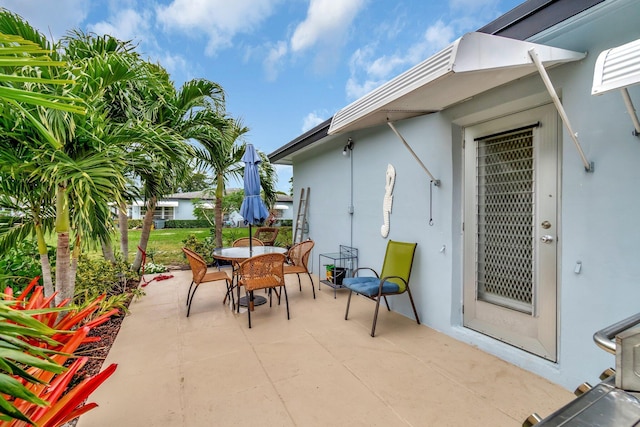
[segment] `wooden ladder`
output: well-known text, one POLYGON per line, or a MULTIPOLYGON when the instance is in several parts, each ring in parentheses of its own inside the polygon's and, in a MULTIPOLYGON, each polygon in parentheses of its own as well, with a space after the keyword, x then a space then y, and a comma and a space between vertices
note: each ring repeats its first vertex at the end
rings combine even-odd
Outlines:
POLYGON ((305 232, 305 228, 307 228, 307 223, 306 219, 308 206, 308 202, 310 193, 310 187, 307 187, 305 193, 305 188, 301 188, 301 193, 299 201, 299 206, 297 212, 297 219, 295 225, 293 240, 293 244, 302 242, 305 232))

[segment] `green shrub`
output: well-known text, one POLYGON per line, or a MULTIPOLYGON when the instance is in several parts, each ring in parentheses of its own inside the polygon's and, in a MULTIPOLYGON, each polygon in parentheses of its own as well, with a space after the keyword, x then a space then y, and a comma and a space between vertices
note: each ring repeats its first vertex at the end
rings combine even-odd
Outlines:
POLYGON ((275 246, 288 247, 292 245, 292 227, 279 227, 279 231, 276 240, 275 246))
POLYGON ((206 220, 201 220, 196 219, 192 220, 165 220, 165 228, 208 228, 211 224, 206 220))
POLYGON ((215 248, 215 241, 213 237, 209 236, 201 240, 198 239, 195 234, 190 234, 187 238, 182 241, 184 247, 190 249, 198 254, 203 257, 208 264, 213 264, 214 260, 212 256, 212 253, 215 248))
POLYGON ((128 222, 128 229, 135 229, 142 228, 143 222, 143 220, 141 219, 129 219, 128 222))
MULTIPOLYGON (((101 258, 89 258, 85 256, 81 256, 79 260, 76 278, 76 283, 73 303, 78 306, 82 307, 96 299, 99 295, 106 294, 107 296, 101 304, 100 309, 96 314, 102 314, 114 308, 127 312, 127 308, 126 304, 130 296, 127 292, 127 281, 132 280, 137 280, 137 275, 129 270, 128 265, 121 261, 117 262, 114 266, 112 263, 101 258)), ((142 291, 138 291, 133 293, 140 295, 142 291)))
MULTIPOLYGON (((4 275, 0 280, 0 291, 4 290, 7 286, 11 286, 16 294, 19 294, 31 280, 33 277, 42 276, 41 262, 36 243, 30 240, 26 240, 21 243, 11 248, 5 253, 0 256, 0 270, 4 275)), ((48 247, 50 263, 54 263, 55 248, 48 247)))

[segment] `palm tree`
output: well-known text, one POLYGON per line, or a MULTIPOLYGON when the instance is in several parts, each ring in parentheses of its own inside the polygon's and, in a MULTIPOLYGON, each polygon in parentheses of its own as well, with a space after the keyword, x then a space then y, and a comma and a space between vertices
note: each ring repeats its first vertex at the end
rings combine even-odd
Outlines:
POLYGON ((50 43, 20 17, 0 8, 0 104, 3 110, 0 123, 0 151, 2 158, 0 172, 1 197, 3 205, 18 210, 26 211, 26 219, 15 227, 3 230, 0 236, 0 248, 6 249, 29 235, 36 235, 43 272, 43 282, 48 296, 53 290, 50 267, 43 232, 52 225, 51 192, 46 183, 38 179, 33 173, 34 155, 26 147, 25 141, 43 141, 55 143, 57 135, 54 129, 43 124, 39 118, 47 115, 52 111, 83 114, 84 110, 81 100, 70 93, 70 88, 74 82, 70 75, 65 75, 67 64, 57 58, 57 54, 50 43))
MULTIPOLYGON (((196 147, 195 154, 199 166, 210 169, 214 176, 215 185, 214 189, 215 197, 215 243, 217 247, 222 247, 223 201, 226 185, 231 178, 241 179, 244 171, 244 165, 241 161, 246 145, 243 138, 250 128, 244 126, 241 120, 223 116, 214 111, 201 111, 203 118, 201 122, 202 126, 190 135, 194 139, 200 143, 200 147, 196 147)), ((262 160, 260 167, 261 185, 269 208, 275 203, 276 195, 274 183, 276 178, 275 170, 264 153, 260 153, 262 160)))
MULTIPOLYGON (((77 76, 72 84, 53 87, 48 83, 39 85, 36 90, 56 95, 75 96, 85 101, 87 115, 80 115, 73 112, 47 109, 39 105, 21 109, 17 122, 0 142, 7 151, 16 146, 25 146, 24 155, 13 164, 3 165, 2 171, 17 179, 30 178, 41 184, 40 200, 27 203, 23 200, 18 204, 25 206, 51 206, 46 200, 53 201, 55 208, 55 230, 57 234, 56 303, 72 298, 75 284, 75 269, 81 247, 95 241, 104 242, 108 240, 111 230, 108 202, 121 202, 125 184, 125 144, 132 140, 166 139, 168 132, 132 122, 118 122, 110 119, 107 105, 109 89, 113 84, 139 77, 137 58, 126 51, 109 51, 89 56, 83 46, 101 44, 106 39, 91 37, 68 37, 63 44, 50 49, 53 58, 66 61, 66 69, 60 72, 53 68, 33 69, 32 73, 47 76, 47 81, 60 76, 71 80, 71 76, 77 76), (70 250, 72 241, 74 246, 73 255, 70 250)), ((16 16, 0 13, 0 32, 7 34, 13 31, 20 35, 33 37, 31 41, 47 49, 49 45, 45 38, 23 22, 15 23, 16 16)), ((21 84, 23 89, 34 89, 33 82, 12 82, 21 84)))
MULTIPOLYGON (((196 79, 187 82, 177 91, 165 70, 158 66, 150 76, 155 84, 149 86, 144 98, 147 102, 144 106, 143 114, 150 123, 175 133, 180 143, 171 151, 162 150, 149 153, 147 167, 136 170, 136 174, 140 178, 146 209, 139 245, 142 250, 146 250, 153 220, 153 216, 157 201, 167 194, 172 193, 189 169, 189 158, 193 151, 187 141, 194 129, 199 128, 203 119, 198 112, 204 110, 217 111, 224 108, 224 92, 218 84, 208 80, 196 79), (165 157, 169 154, 170 158, 165 157)), ((142 254, 139 250, 132 265, 132 271, 139 271, 142 261, 142 254)))
POLYGON ((215 231, 215 241, 216 247, 222 247, 222 231, 223 217, 222 202, 227 181, 233 177, 238 179, 242 177, 243 166, 240 162, 246 145, 239 139, 250 130, 239 120, 225 117, 221 117, 214 112, 206 111, 201 114, 207 118, 203 120, 206 124, 191 136, 200 143, 200 147, 196 147, 195 156, 199 166, 210 169, 214 177, 214 183, 215 209, 214 213, 215 231))
POLYGON ((63 61, 52 59, 53 47, 43 36, 25 22, 17 15, 13 14, 5 9, 0 8, 0 100, 8 104, 10 108, 22 113, 27 113, 22 104, 34 105, 81 114, 85 111, 80 99, 68 96, 61 96, 42 89, 52 85, 69 85, 75 82, 71 79, 54 79, 47 73, 47 69, 60 68, 65 68, 67 64, 63 61), (41 74, 35 73, 36 69, 45 71, 41 74))

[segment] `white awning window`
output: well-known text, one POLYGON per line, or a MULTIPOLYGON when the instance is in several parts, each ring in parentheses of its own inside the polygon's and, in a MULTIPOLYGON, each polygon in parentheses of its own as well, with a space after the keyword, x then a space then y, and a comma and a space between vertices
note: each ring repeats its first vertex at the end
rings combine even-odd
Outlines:
MULTIPOLYGON (((179 206, 179 202, 175 201, 158 201, 156 205, 156 207, 177 207, 179 206)), ((135 201, 131 204, 134 206, 145 206, 145 202, 141 201, 135 201)))
POLYGON ((276 209, 282 210, 286 210, 289 209, 289 206, 281 204, 275 204, 273 208, 276 209))
POLYGON ((592 90, 592 95, 599 95, 616 89, 620 90, 627 109, 633 122, 635 130, 633 135, 640 136, 640 124, 634 107, 628 92, 627 88, 640 83, 640 39, 635 41, 603 51, 596 60, 592 90))
POLYGON ((534 49, 545 68, 584 58, 585 54, 568 50, 481 33, 474 32, 466 34, 444 49, 339 111, 334 115, 328 133, 333 134, 355 130, 439 111, 493 88, 537 72, 537 68, 530 56, 529 50, 534 49))

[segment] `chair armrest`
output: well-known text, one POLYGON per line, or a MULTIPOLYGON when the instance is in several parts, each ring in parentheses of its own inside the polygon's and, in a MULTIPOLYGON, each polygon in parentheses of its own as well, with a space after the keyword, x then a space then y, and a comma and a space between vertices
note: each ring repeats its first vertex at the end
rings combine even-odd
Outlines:
POLYGON ((368 270, 374 273, 375 277, 379 278, 379 276, 377 272, 372 268, 366 267, 361 267, 354 270, 354 277, 358 276, 358 272, 362 270, 368 270))
POLYGON ((389 280, 390 279, 398 279, 405 283, 405 290, 408 285, 408 283, 403 277, 397 276, 386 276, 382 278, 381 277, 379 284, 379 288, 378 295, 382 295, 382 288, 385 282, 389 280))
POLYGON ((387 276, 380 279, 381 283, 385 282, 383 281, 389 281, 387 280, 393 278, 395 279, 399 279, 407 285, 408 283, 403 277, 397 276, 387 276))

